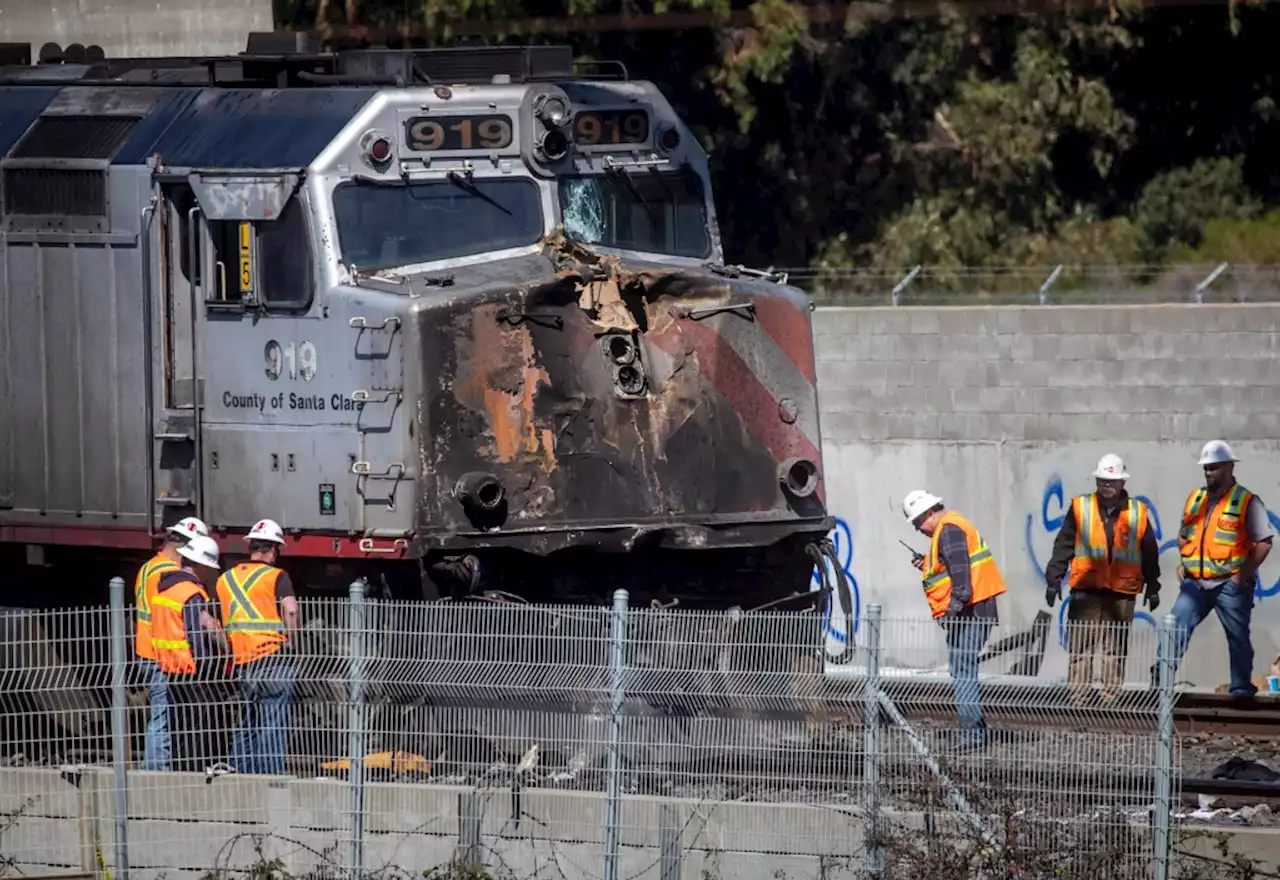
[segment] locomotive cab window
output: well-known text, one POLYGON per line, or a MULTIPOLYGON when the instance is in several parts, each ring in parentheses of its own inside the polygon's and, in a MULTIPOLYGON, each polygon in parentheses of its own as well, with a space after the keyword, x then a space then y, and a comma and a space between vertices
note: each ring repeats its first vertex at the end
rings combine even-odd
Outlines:
POLYGON ((544 231, 543 214, 538 188, 531 180, 518 178, 490 179, 456 175, 445 179, 409 183, 379 184, 358 181, 339 184, 332 197, 343 261, 363 269, 386 269, 487 253, 536 243, 544 231))
MULTIPOLYGON (((207 225, 212 245, 213 272, 210 284, 204 285, 206 301, 212 303, 238 303, 250 298, 268 309, 293 310, 306 309, 311 303, 314 290, 313 260, 304 207, 297 198, 292 198, 277 219, 263 221, 209 220, 207 225)), ((184 253, 183 271, 190 280, 200 281, 200 266, 187 266, 184 253)))
POLYGON ((709 257, 711 248, 703 191, 700 179, 690 171, 656 172, 650 170, 620 169, 610 174, 562 178, 559 193, 566 234, 581 242, 615 248, 696 258, 709 257))

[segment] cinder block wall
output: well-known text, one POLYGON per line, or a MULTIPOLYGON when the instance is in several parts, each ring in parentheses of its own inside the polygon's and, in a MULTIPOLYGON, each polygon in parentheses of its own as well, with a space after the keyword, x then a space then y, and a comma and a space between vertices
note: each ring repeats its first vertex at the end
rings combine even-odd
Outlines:
POLYGON ((195 0, 167 0, 161 3, 143 0, 0 0, 0 41, 33 43, 33 56, 45 42, 55 42, 64 47, 75 42, 101 45, 107 56, 230 55, 244 51, 248 32, 273 30, 272 0, 223 0, 202 3, 195 0))
MULTIPOLYGON (((905 524, 900 501, 911 488, 928 488, 972 518, 990 541, 1011 588, 1001 610, 1007 628, 1024 627, 1045 606, 1043 574, 1063 509, 1073 495, 1090 490, 1095 462, 1106 451, 1123 455, 1131 474, 1130 492, 1150 498, 1160 519, 1164 602, 1157 615, 1167 614, 1176 595, 1177 549, 1171 544, 1186 494, 1204 480, 1195 460, 1205 440, 1227 438, 1242 460, 1236 476, 1280 514, 1280 369, 1280 305, 1165 305, 1132 306, 828 308, 817 311, 815 327, 829 503, 848 531, 839 535, 863 602, 880 601, 887 615, 910 616, 926 613, 917 575, 898 538, 923 549, 924 540, 905 524)), ((1278 551, 1263 569, 1264 594, 1255 610, 1255 674, 1264 675, 1280 644, 1280 556, 1278 551)), ((1226 657, 1219 624, 1210 619, 1197 634, 1183 672, 1190 681, 1210 687, 1226 680, 1226 657)))

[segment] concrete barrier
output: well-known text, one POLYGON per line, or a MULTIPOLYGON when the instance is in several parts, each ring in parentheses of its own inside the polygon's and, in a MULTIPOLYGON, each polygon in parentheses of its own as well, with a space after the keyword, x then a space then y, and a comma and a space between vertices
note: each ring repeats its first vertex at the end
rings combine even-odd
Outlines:
MULTIPOLYGON (((1163 586, 1158 616, 1169 612, 1178 593, 1176 533, 1186 496, 1204 480, 1196 459, 1203 442, 1220 437, 1230 441, 1238 457, 1237 478, 1271 506, 1273 529, 1280 525, 1280 406, 1278 305, 1163 305, 1136 306, 821 308, 814 323, 829 505, 841 521, 835 535, 842 562, 856 580, 860 603, 882 602, 886 618, 917 617, 927 612, 917 575, 899 538, 925 550, 925 542, 903 519, 901 500, 913 488, 928 488, 974 521, 993 548, 1010 590, 1000 602, 1003 634, 1028 627, 1045 604, 1043 575, 1062 516, 1073 495, 1092 490, 1091 472, 1102 453, 1116 452, 1127 462, 1130 493, 1148 498, 1158 515, 1163 586)), ((1254 618, 1255 676, 1264 676, 1280 649, 1280 552, 1265 562, 1254 618)), ((1225 641, 1217 620, 1206 620, 1195 635, 1178 680, 1210 690, 1228 679, 1225 641)), ((1053 608, 1053 633, 1041 676, 1062 677, 1062 601, 1053 608)), ((1142 612, 1137 627, 1153 627, 1153 616, 1142 612)), ((1131 681, 1146 674, 1130 665, 1131 681)))
MULTIPOLYGON (((276 858, 293 875, 346 863, 351 796, 345 780, 223 776, 207 784, 202 774, 131 772, 128 803, 131 879, 195 880, 213 868, 233 870, 276 858)), ((605 801, 599 793, 526 789, 519 794, 519 822, 510 788, 481 791, 468 787, 371 783, 365 788, 365 869, 394 866, 416 875, 462 854, 464 841, 475 841, 481 862, 506 867, 515 876, 556 876, 572 880, 598 880, 602 873, 605 801)), ((707 876, 765 880, 821 876, 822 864, 847 863, 860 851, 862 819, 837 806, 713 801, 628 795, 622 802, 619 877, 672 880, 707 876)), ((76 785, 56 769, 0 769, 0 815, 22 808, 22 814, 0 837, 0 854, 25 876, 95 870, 98 846, 108 866, 113 867, 115 831, 113 780, 110 769, 86 769, 76 785)))
POLYGON ((107 56, 228 55, 244 51, 249 31, 270 31, 274 27, 271 0, 219 0, 215 4, 196 0, 167 0, 163 3, 134 0, 0 0, 0 42, 28 42, 33 44, 33 58, 42 44, 52 41, 64 48, 69 44, 100 45, 107 56))

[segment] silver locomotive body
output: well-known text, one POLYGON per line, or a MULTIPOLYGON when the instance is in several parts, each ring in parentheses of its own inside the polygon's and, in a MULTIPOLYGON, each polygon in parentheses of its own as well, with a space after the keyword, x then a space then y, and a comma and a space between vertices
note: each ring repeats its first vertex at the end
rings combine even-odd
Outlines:
POLYGON ((643 598, 746 605, 809 589, 812 548, 832 526, 824 507, 809 299, 782 279, 723 266, 705 153, 652 83, 576 77, 563 49, 512 50, 384 51, 69 67, 10 72, 0 90, 0 183, 3 212, 0 332, 5 360, 0 463, 0 541, 146 551, 161 526, 191 513, 206 519, 235 554, 238 534, 263 515, 286 525, 290 556, 320 564, 311 580, 349 581, 352 570, 399 571, 434 596, 495 588, 555 601, 629 586, 643 598), (212 75, 231 67, 235 83, 197 81, 212 75))

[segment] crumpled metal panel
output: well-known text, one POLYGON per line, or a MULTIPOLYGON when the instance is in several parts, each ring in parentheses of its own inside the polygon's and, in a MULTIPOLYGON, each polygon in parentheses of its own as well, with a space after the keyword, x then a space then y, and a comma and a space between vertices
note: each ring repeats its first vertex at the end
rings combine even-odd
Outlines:
POLYGON ((296 168, 308 166, 363 106, 377 93, 375 89, 317 89, 287 90, 233 89, 204 89, 173 117, 173 121, 151 144, 140 150, 143 156, 159 154, 164 165, 173 168, 238 169, 296 168))
POLYGON ((622 529, 630 545, 646 531, 683 527, 685 544, 709 546, 727 538, 706 532, 750 523, 782 525, 784 534, 801 521, 825 521, 807 300, 795 289, 661 267, 641 271, 548 243, 548 255, 469 270, 475 283, 424 298, 414 311, 423 361, 424 400, 419 412, 424 531, 469 538, 543 553, 582 542, 580 530, 622 529), (467 474, 490 474, 502 485, 503 499, 497 510, 467 510, 460 483, 467 474), (796 457, 811 461, 818 469, 817 489, 805 497, 788 497, 779 482, 779 467, 796 457), (641 378, 623 372, 635 367, 641 378))

